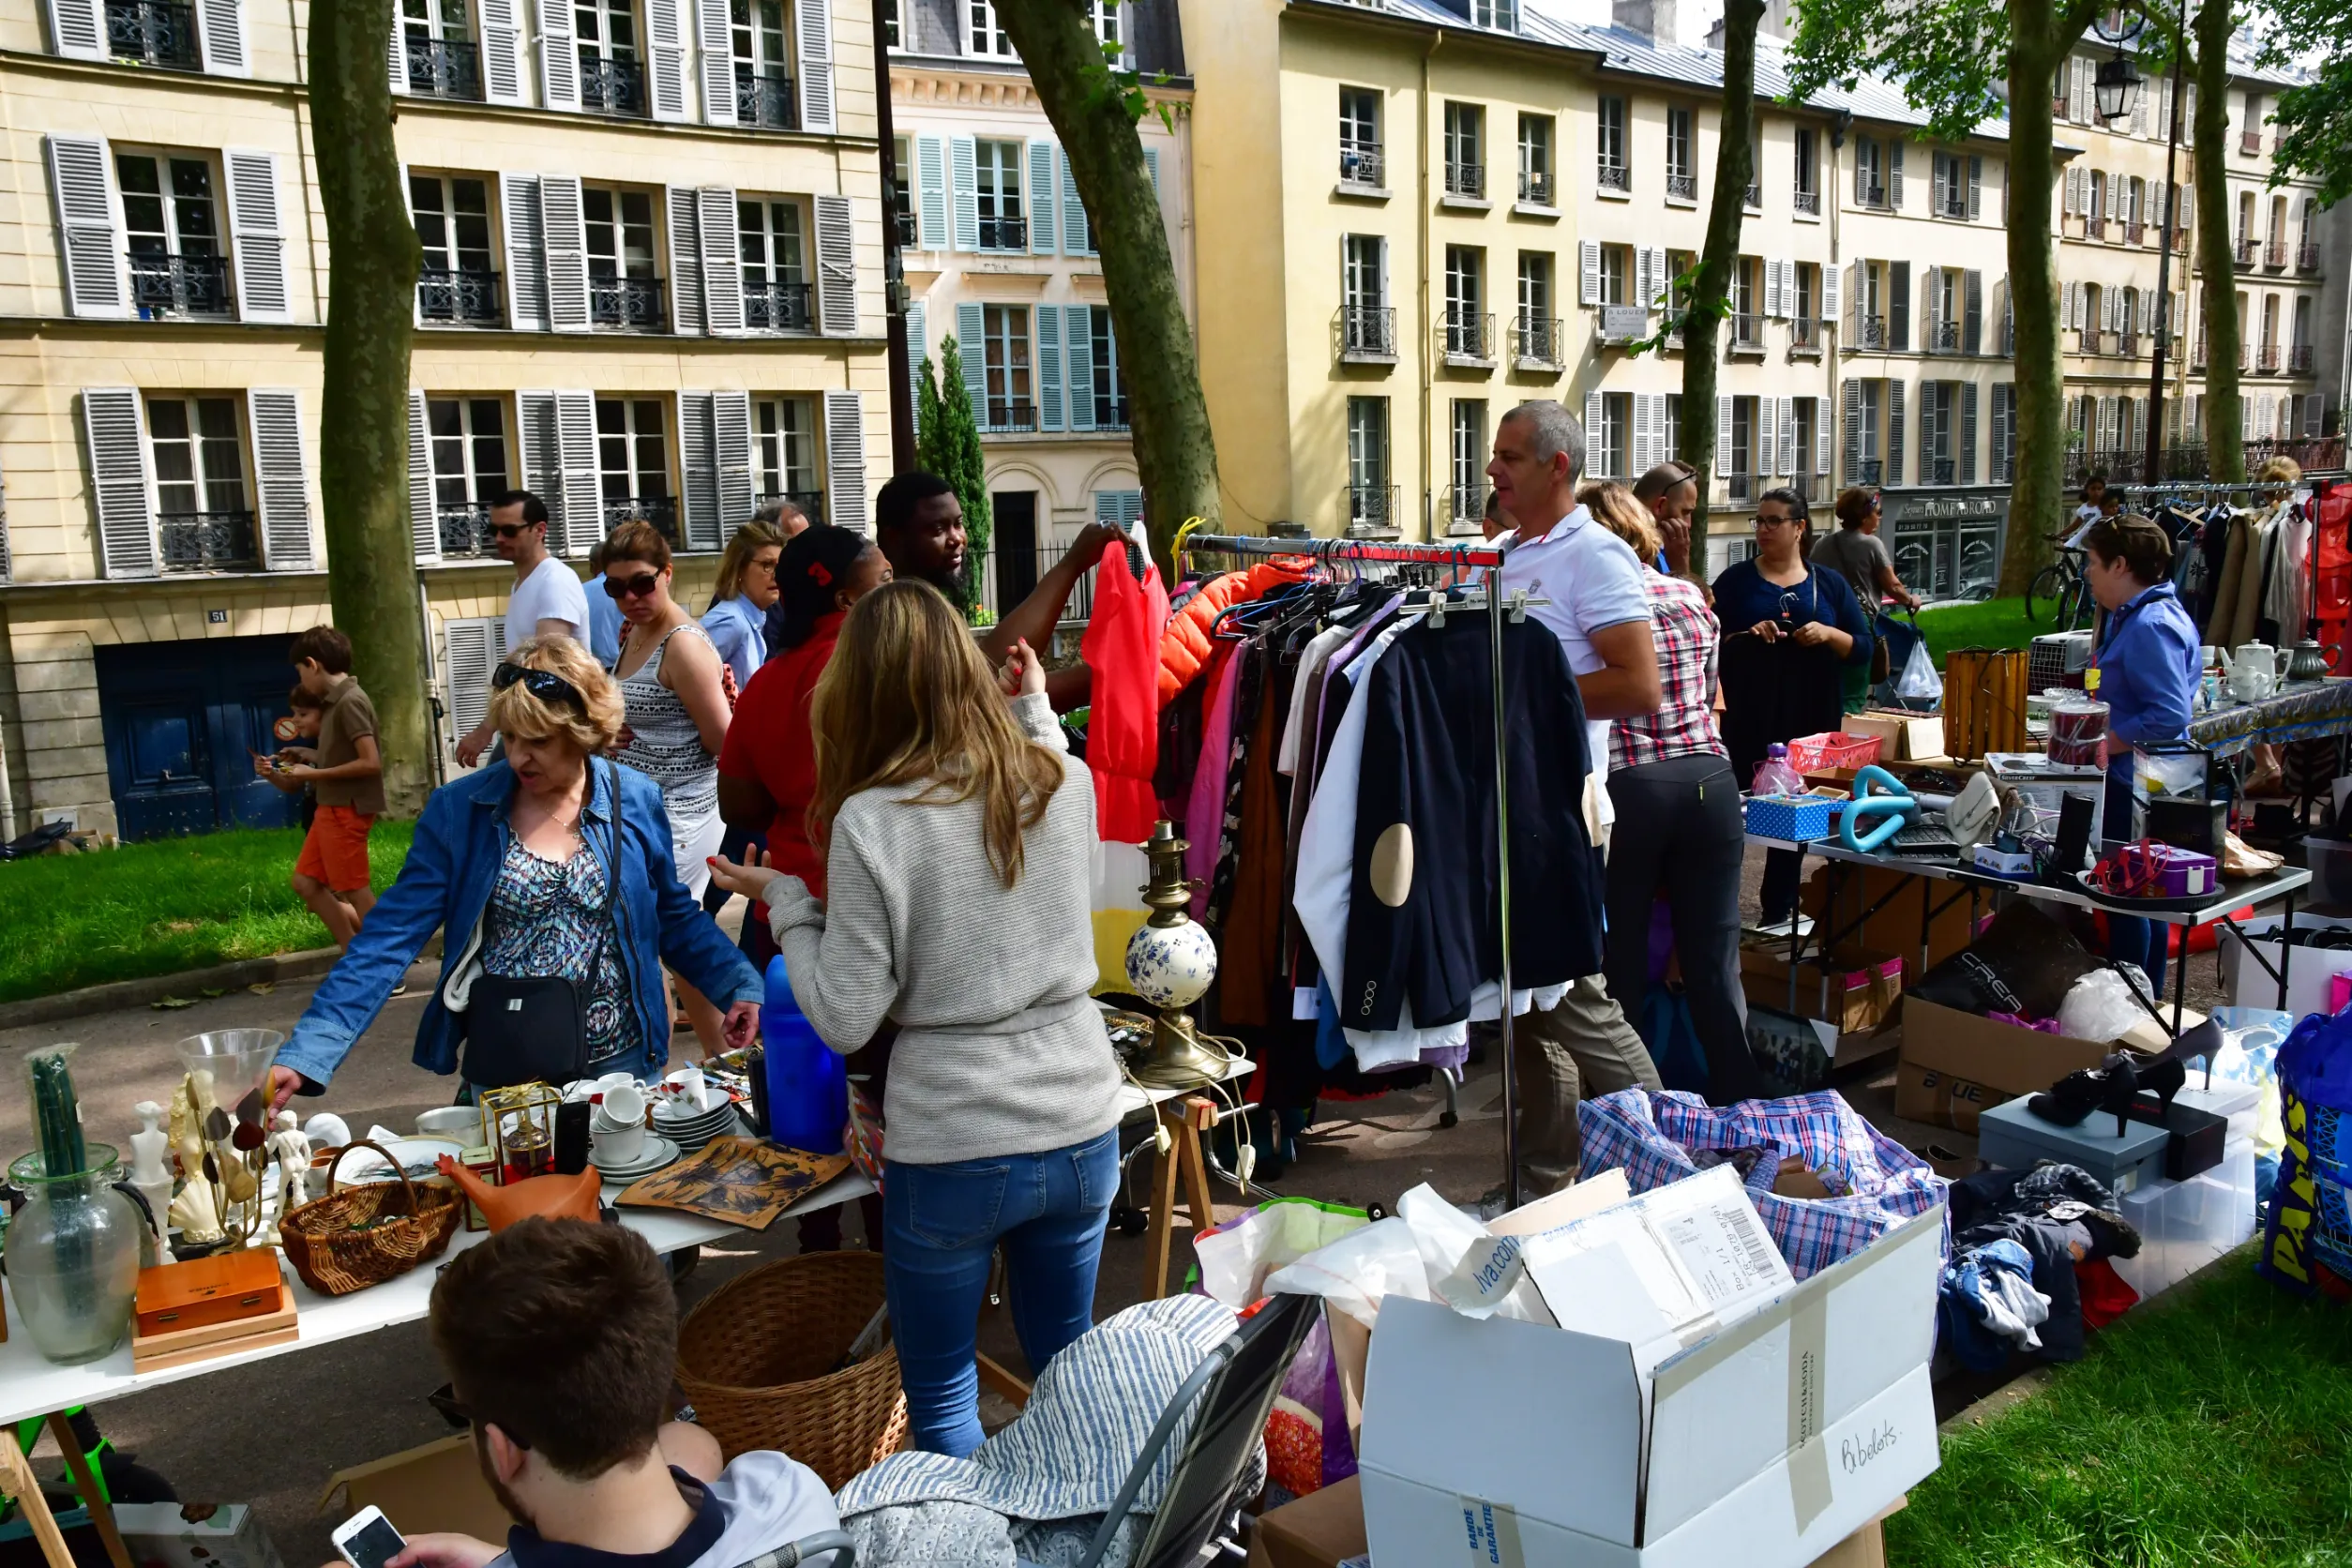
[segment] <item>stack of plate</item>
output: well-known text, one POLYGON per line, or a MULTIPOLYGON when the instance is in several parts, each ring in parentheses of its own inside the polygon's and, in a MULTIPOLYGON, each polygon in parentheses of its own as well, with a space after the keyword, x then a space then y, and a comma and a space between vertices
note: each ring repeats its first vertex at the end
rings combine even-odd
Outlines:
POLYGON ((591 1160, 605 1182, 619 1184, 632 1183, 675 1163, 681 1156, 681 1150, 677 1143, 658 1133, 648 1132, 640 1154, 626 1163, 601 1156, 592 1144, 591 1160))
POLYGON ((665 1098, 657 1101, 653 1109, 652 1131, 659 1137, 674 1141, 681 1150, 690 1153, 701 1149, 716 1138, 742 1132, 742 1122, 731 1100, 720 1094, 713 1094, 714 1103, 708 1110, 695 1111, 689 1102, 677 1102, 665 1098))

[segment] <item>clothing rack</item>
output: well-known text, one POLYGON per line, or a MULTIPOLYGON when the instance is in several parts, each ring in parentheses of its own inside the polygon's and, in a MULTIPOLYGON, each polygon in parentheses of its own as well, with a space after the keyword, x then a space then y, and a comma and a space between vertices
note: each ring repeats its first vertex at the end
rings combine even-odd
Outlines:
MULTIPOLYGON (((2227 482, 2207 480, 2165 485, 2136 485, 2111 487, 2111 491, 2130 502, 2133 498, 2178 500, 2192 504, 2243 494, 2291 495, 2299 488, 2309 492, 2304 505, 2312 506, 2317 499, 2318 488, 2308 475, 2292 486, 2277 480, 2227 482)), ((2317 612, 2320 593, 2317 517, 2315 509, 2311 518, 2314 529, 2306 564, 2309 610, 2298 633, 2305 638, 2316 636, 2319 623, 2317 612)), ((2283 641, 2289 635, 2282 628, 2283 641)))
POLYGON ((1484 570, 1484 608, 1490 623, 1498 859, 1497 892, 1501 931, 1500 1045, 1505 1128, 1506 1164, 1503 1184, 1507 1207, 1517 1208, 1521 1200, 1514 1040, 1508 773, 1504 728, 1502 627, 1508 608, 1499 578, 1505 551, 1489 543, 1440 545, 1345 538, 1196 535, 1185 535, 1179 547, 1179 571, 1192 553, 1312 559, 1323 565, 1336 562, 1455 567, 1461 571, 1484 570))

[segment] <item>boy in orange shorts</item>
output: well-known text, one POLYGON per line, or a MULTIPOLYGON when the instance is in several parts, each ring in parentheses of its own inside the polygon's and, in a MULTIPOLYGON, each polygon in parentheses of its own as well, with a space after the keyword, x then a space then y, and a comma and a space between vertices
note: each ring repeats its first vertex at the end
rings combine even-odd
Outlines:
POLYGON ((278 770, 278 777, 311 787, 319 807, 306 836, 290 885, 323 921, 338 945, 346 948, 374 902, 367 842, 374 820, 385 807, 376 719, 371 702, 351 673, 352 647, 347 635, 324 626, 298 634, 290 651, 302 688, 323 704, 314 763, 294 763, 278 770))

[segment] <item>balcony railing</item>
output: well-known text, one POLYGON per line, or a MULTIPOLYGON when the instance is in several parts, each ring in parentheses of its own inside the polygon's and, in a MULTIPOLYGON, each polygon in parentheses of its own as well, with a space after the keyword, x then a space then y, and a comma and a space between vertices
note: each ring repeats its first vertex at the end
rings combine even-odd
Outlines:
POLYGON ((1944 197, 1939 206, 1934 208, 1935 215, 1952 219, 1967 219, 1968 215, 1966 188, 1955 183, 1944 197))
POLYGON ((2127 330, 2116 334, 2112 352, 2118 355, 2128 358, 2136 358, 2139 354, 2139 336, 2136 331, 2127 330))
POLYGON ((2268 375, 2278 373, 2281 364, 2281 351, 2276 344, 2265 344, 2259 349, 2256 358, 2256 373, 2268 375))
POLYGON ((656 278, 591 275, 588 281, 591 324, 595 326, 623 330, 659 330, 665 325, 664 281, 656 278))
POLYGON ((1818 217, 1820 209, 1819 193, 1815 190, 1799 189, 1794 192, 1792 200, 1794 212, 1818 217))
POLYGON ((1726 484, 1727 499, 1741 502, 1753 500, 1758 492, 1758 483, 1757 476, 1745 473, 1726 473, 1721 475, 1726 484))
POLYGON ((192 69, 202 68, 193 6, 170 0, 105 0, 105 15, 109 50, 114 58, 174 68, 192 69))
POLYGON ((1352 144, 1342 142, 1339 158, 1339 179, 1342 184, 1376 189, 1383 186, 1384 165, 1383 153, 1380 146, 1369 144, 1352 144))
POLYGON ((1557 317, 1522 312, 1513 327, 1515 363, 1554 369, 1561 363, 1561 324, 1557 317))
POLYGON ((504 301, 500 274, 493 270, 421 266, 417 285, 417 312, 421 322, 475 325, 496 325, 504 320, 504 301))
POLYGON ((1036 424, 1033 402, 1026 398, 988 398, 987 401, 988 430, 996 433, 1027 433, 1035 431, 1036 424))
POLYGON ((198 571, 245 568, 259 565, 253 513, 248 510, 160 514, 158 519, 164 568, 173 571, 198 571))
POLYGON ((1670 200, 1696 201, 1696 177, 1691 174, 1669 173, 1666 177, 1666 195, 1670 200))
POLYGON ((1357 535, 1394 534, 1398 528, 1397 487, 1394 485, 1351 485, 1345 491, 1349 534, 1357 535))
POLYGON ((682 547, 683 540, 678 527, 675 500, 669 496, 618 497, 607 495, 602 505, 603 527, 607 534, 624 522, 643 521, 651 524, 674 547, 682 547))
POLYGON ((1340 349, 1342 354, 1394 358, 1396 352, 1394 308, 1347 304, 1342 307, 1340 324, 1341 333, 1340 349))
POLYGON ((1859 205, 1872 209, 1884 209, 1888 207, 1887 188, 1883 182, 1877 183, 1862 182, 1857 185, 1859 205))
POLYGON ((1930 319, 1922 324, 1922 350, 1930 353, 1955 354, 1960 353, 1962 334, 1961 324, 1958 321, 1930 319))
POLYGON ((902 249, 919 249, 918 228, 916 215, 911 210, 894 211, 893 218, 896 226, 898 244, 902 249))
POLYGON ((2314 350, 2313 344, 2296 344, 2289 349, 2288 368, 2290 374, 2308 375, 2314 371, 2314 350))
MULTIPOLYGON (((1826 489, 1825 476, 1819 477, 1804 473, 1800 473, 1790 476, 1789 488, 1810 505, 1829 498, 1821 492, 1826 489)), ((1799 467, 1803 467, 1806 460, 1800 457, 1799 467)))
POLYGON ((1518 201, 1530 204, 1548 207, 1554 204, 1554 193, 1552 176, 1547 170, 1540 171, 1521 170, 1518 180, 1518 201))
POLYGON ((405 42, 407 83, 411 94, 478 102, 484 98, 481 82, 478 47, 471 41, 410 38, 405 42))
POLYGON ((1448 486, 1440 494, 1442 532, 1451 535, 1474 535, 1482 534, 1485 505, 1491 488, 1483 481, 1475 484, 1448 486))
POLYGON ((2261 150, 2261 134, 2258 128, 2249 128, 2241 131, 2239 145, 2241 156, 2258 156, 2261 150))
POLYGON ((1495 316, 1461 307, 1448 306, 1439 330, 1440 353, 1448 362, 1492 363, 1495 316))
POLYGON ((755 512, 779 503, 796 509, 812 523, 822 523, 825 520, 825 491, 822 490, 764 491, 755 498, 755 512))
POLYGON ((2147 235, 2147 226, 2144 220, 2134 219, 2125 221, 2125 241, 2127 245, 2136 247, 2145 246, 2147 235))
POLYGON ((1882 351, 1887 348, 1888 340, 1885 317, 1874 315, 1862 315, 1857 321, 1856 342, 1851 346, 1857 349, 1882 351))
MULTIPOLYGON (((2167 483, 2206 479, 2210 474, 2209 448, 2201 443, 2170 443, 2162 453, 2161 472, 2151 479, 2143 480, 2144 452, 2116 453, 2068 451, 2065 484, 2077 487, 2086 472, 2103 469, 2122 482, 2167 483), (2120 460, 2112 466, 2103 460, 2111 455, 2120 460)), ((2256 472, 2272 456, 2288 456, 2308 472, 2340 469, 2344 463, 2344 437, 2335 436, 2246 440, 2241 445, 2247 472, 2256 472)))
POLYGON ((2176 232, 2174 241, 2176 254, 2187 255, 2189 249, 2189 229, 2185 221, 2176 232))
POLYGON ((1791 350, 1818 352, 1821 346, 1821 324, 1809 317, 1796 316, 1789 322, 1791 350))
POLYGON ((1736 349, 1760 350, 1763 345, 1763 316, 1755 312, 1734 312, 1731 318, 1731 344, 1736 349))
POLYGON ((1025 251, 1029 245, 1027 219, 1022 215, 1001 217, 983 217, 978 219, 981 250, 1010 251, 1025 251))
POLYGON ((745 326, 751 331, 808 331, 811 325, 810 284, 771 280, 765 283, 746 282, 743 291, 745 326))
POLYGON ((1924 457, 1921 463, 1920 483, 1933 485, 1950 485, 1954 482, 1955 465, 1953 460, 1946 458, 1924 457))
POLYGON ((2264 267, 2269 270, 2284 270, 2287 264, 2288 249, 2285 239, 2275 237, 2267 242, 2264 254, 2264 267))
POLYGON ((2192 354, 2192 369, 2200 369, 2206 367, 2209 357, 2207 342, 2201 335, 2194 342, 2192 354))
POLYGON ((1481 163, 1467 163, 1449 160, 1445 171, 1446 191, 1449 195, 1482 200, 1485 194, 1485 166, 1481 163))
POLYGON ((1762 199, 1760 182, 1752 180, 1745 188, 1743 195, 1745 208, 1761 210, 1762 199))
POLYGON ((494 540, 486 505, 476 505, 473 506, 437 509, 436 519, 441 552, 445 557, 487 557, 494 554, 494 540))
POLYGON ((2078 353, 2088 355, 2102 354, 2104 351, 2105 333, 2096 328, 2086 328, 2078 332, 2078 353))
POLYGON ((1630 193, 1630 169, 1627 165, 1604 162, 1599 165, 1597 174, 1597 184, 1602 188, 1630 193))
POLYGON ((2106 234, 2106 220, 2103 216, 2089 215, 2085 218, 2085 238, 2090 240, 2104 240, 2106 234))
POLYGON ((1880 484, 1883 468, 1882 460, 1873 457, 1859 459, 1856 465, 1859 472, 1849 476, 1849 483, 1864 486, 1876 486, 1880 484))
POLYGON ((580 98, 582 110, 614 115, 643 116, 646 112, 645 76, 642 65, 635 60, 582 56, 580 61, 580 98))
POLYGON ((141 320, 227 314, 232 309, 228 258, 219 256, 173 256, 133 251, 127 258, 133 304, 141 320))
POLYGON ((788 130, 799 128, 799 111, 792 79, 784 74, 753 71, 746 64, 737 63, 735 69, 736 117, 739 125, 788 130))
POLYGON ((1124 395, 1098 394, 1092 400, 1096 433, 1121 433, 1130 430, 1130 402, 1124 395))
POLYGON ((2234 242, 2234 258, 2236 265, 2241 267, 2251 267, 2254 262, 2259 243, 2252 236, 2240 234, 2234 242))

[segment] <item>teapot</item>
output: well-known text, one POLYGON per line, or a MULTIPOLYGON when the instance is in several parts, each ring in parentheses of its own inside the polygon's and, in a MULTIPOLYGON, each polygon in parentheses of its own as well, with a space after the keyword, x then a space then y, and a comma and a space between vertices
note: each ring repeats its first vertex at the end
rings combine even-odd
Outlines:
POLYGON ((491 1186, 446 1153, 436 1161, 440 1173, 455 1182, 482 1212, 490 1231, 497 1232, 526 1217, 576 1218, 594 1222, 598 1218, 602 1178, 593 1167, 576 1174, 537 1176, 502 1186, 491 1186))
POLYGON ((2323 678, 2330 671, 2339 650, 2331 647, 2325 647, 2314 640, 2306 639, 2295 646, 2284 677, 2290 681, 2312 681, 2323 678))
POLYGON ((2238 647, 2226 659, 2226 687, 2233 701, 2240 702, 2259 701, 2270 696, 2277 684, 2280 666, 2277 650, 2260 641, 2251 641, 2238 647))

